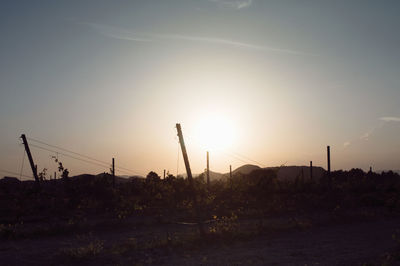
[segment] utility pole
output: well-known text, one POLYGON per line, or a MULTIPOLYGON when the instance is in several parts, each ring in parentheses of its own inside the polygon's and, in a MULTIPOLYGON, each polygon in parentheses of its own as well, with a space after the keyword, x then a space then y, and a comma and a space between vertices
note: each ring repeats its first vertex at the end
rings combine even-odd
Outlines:
POLYGON ((165 179, 166 175, 166 170, 164 168, 163 179, 165 179))
POLYGON ((330 151, 330 146, 327 146, 327 164, 328 172, 328 176, 330 176, 331 172, 331 166, 330 151))
POLYGON ((113 183, 113 187, 115 187, 115 160, 116 159, 112 158, 112 169, 113 183))
POLYGON ((34 163, 30 150, 29 145, 26 138, 25 134, 22 134, 21 137, 27 154, 30 164, 33 173, 34 179, 35 177, 36 184, 39 184, 39 179, 37 173, 37 167, 34 163))
POLYGON ((313 168, 312 161, 310 161, 310 181, 314 180, 313 179, 313 168))
POLYGON ((201 235, 205 235, 205 234, 202 222, 200 219, 200 214, 199 210, 193 182, 192 173, 191 171, 187 153, 181 128, 181 126, 178 122, 176 125, 177 133, 179 138, 179 142, 181 147, 183 157, 188 178, 190 187, 192 191, 191 196, 192 196, 193 204, 195 209, 198 222, 199 230, 199 231, 201 235))
POLYGON ((209 190, 210 183, 210 179, 209 166, 209 153, 207 150, 207 185, 209 190))

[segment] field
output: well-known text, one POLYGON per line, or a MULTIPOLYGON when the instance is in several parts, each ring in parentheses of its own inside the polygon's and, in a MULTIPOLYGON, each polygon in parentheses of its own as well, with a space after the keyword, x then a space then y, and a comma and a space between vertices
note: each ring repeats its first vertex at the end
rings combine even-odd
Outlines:
POLYGON ((57 180, 42 181, 40 187, 29 181, 21 182, 11 178, 2 179, 0 183, 1 202, 0 223, 0 254, 4 265, 101 264, 118 265, 324 265, 398 265, 400 261, 399 229, 400 215, 400 180, 398 175, 391 172, 379 174, 364 172, 358 169, 334 172, 317 180, 305 180, 300 177, 293 180, 279 180, 272 169, 258 169, 246 175, 236 174, 233 178, 212 182, 208 187, 202 175, 194 179, 193 186, 185 179, 168 176, 161 180, 153 171, 145 178, 118 179, 114 187, 111 175, 105 174, 95 176, 87 175, 57 180))

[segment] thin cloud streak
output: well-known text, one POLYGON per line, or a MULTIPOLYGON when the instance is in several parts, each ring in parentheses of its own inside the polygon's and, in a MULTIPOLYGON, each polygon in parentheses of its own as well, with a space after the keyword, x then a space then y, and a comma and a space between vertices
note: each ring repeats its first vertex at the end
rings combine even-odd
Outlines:
POLYGON ((206 37, 193 36, 179 35, 170 34, 166 35, 160 35, 156 34, 152 36, 156 36, 164 39, 179 40, 201 42, 215 44, 220 44, 234 47, 248 49, 250 50, 269 51, 298 55, 313 55, 293 50, 283 49, 266 46, 254 45, 254 44, 235 41, 234 40, 206 37))
POLYGON ((95 23, 81 22, 77 24, 85 25, 89 26, 101 34, 112 38, 123 40, 141 42, 151 42, 152 40, 143 36, 140 36, 129 31, 120 29, 115 27, 108 26, 95 23))
POLYGON ((378 125, 372 128, 372 129, 360 136, 360 139, 367 141, 369 140, 369 137, 375 133, 375 131, 385 126, 386 123, 391 122, 400 122, 400 117, 395 117, 389 116, 391 117, 383 117, 379 118, 379 121, 381 121, 378 125))
POLYGON ((240 9, 249 7, 252 3, 254 1, 250 0, 208 0, 211 2, 217 3, 218 5, 233 8, 238 10, 240 9))
POLYGON ((163 34, 145 33, 133 32, 114 27, 112 27, 95 23, 82 22, 78 24, 80 24, 89 26, 101 34, 113 38, 123 40, 141 42, 152 42, 165 40, 176 41, 188 41, 202 43, 216 44, 228 46, 236 48, 245 49, 256 51, 272 52, 296 55, 315 56, 319 55, 311 54, 299 51, 287 49, 282 49, 274 47, 258 45, 228 39, 224 39, 211 37, 206 37, 185 35, 175 34, 163 34))
POLYGON ((400 122, 400 117, 381 117, 380 120, 387 122, 400 122))

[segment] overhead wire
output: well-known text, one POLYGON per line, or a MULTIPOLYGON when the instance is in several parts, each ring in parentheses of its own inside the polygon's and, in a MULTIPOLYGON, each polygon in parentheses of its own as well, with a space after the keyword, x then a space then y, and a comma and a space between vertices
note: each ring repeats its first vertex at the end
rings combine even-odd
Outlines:
POLYGON ((241 157, 250 162, 257 163, 255 164, 259 165, 263 167, 266 167, 266 165, 264 165, 264 164, 250 158, 244 155, 242 155, 236 152, 230 151, 229 152, 226 148, 225 151, 225 153, 230 153, 236 155, 234 156, 238 156, 241 157))
MULTIPOLYGON (((0 169, 0 172, 2 172, 18 176, 19 175, 21 174, 15 172, 2 169, 0 169)), ((21 176, 29 178, 35 178, 32 176, 22 174, 21 176)))
MULTIPOLYGON (((65 152, 61 152, 41 146, 34 144, 30 144, 30 146, 51 152, 58 154, 77 160, 98 166, 104 168, 110 168, 110 163, 100 160, 84 154, 80 153, 55 145, 47 143, 43 141, 32 138, 27 138, 28 140, 45 145, 52 148, 60 150, 65 152), (71 154, 76 155, 80 157, 69 155, 71 154)), ((250 162, 265 167, 265 165, 247 156, 229 150, 225 148, 218 148, 217 150, 221 151, 221 152, 230 157, 240 161, 246 164, 250 162)), ((116 166, 115 169, 122 172, 129 174, 136 174, 141 175, 141 173, 131 169, 119 166, 116 166)), ((179 173, 179 166, 180 148, 178 144, 177 168, 177 176, 179 173)), ((199 141, 194 138, 186 137, 194 141, 199 145, 199 141)))
MULTIPOLYGON (((58 154, 68 157, 73 159, 78 160, 91 164, 96 165, 102 167, 107 167, 109 166, 97 163, 83 159, 72 156, 65 153, 58 152, 58 154)), ((37 145, 33 144, 29 144, 29 146, 30 146, 40 149, 55 153, 57 152, 54 150, 53 150, 37 145)))
MULTIPOLYGON (((54 145, 32 138, 27 138, 28 140, 42 144, 62 151, 76 155, 94 161, 94 162, 72 156, 68 154, 48 149, 47 150, 50 151, 75 159, 83 161, 87 163, 91 163, 100 166, 109 168, 110 167, 110 163, 94 158, 90 156, 86 155, 67 149, 54 145)), ((139 172, 131 169, 119 166, 115 167, 115 169, 122 172, 130 174, 135 174, 142 175, 139 172)), ((37 145, 35 146, 45 150, 47 149, 45 148, 37 145)), ((30 144, 31 147, 35 144, 30 144)))
MULTIPOLYGON (((59 152, 57 152, 57 154, 59 154, 73 159, 81 161, 94 165, 98 166, 102 168, 109 168, 109 165, 105 165, 98 163, 97 163, 83 159, 75 157, 65 153, 59 152)), ((53 150, 37 145, 33 144, 28 144, 31 146, 40 149, 45 150, 47 151, 56 153, 56 152, 57 151, 53 150)), ((132 174, 132 172, 129 172, 125 170, 120 170, 122 169, 118 170, 127 174, 132 174)))
MULTIPOLYGON (((248 157, 249 156, 242 155, 236 152, 230 151, 226 148, 225 148, 220 147, 215 149, 221 152, 230 157, 240 161, 246 164, 250 163, 255 163, 263 167, 267 167, 265 165, 259 162, 248 157)), ((199 145, 201 145, 199 141, 195 138, 191 137, 186 137, 191 140, 192 140, 198 144, 199 145)))
POLYGON ((36 142, 47 146, 61 150, 66 152, 80 156, 97 162, 105 164, 109 164, 108 162, 102 161, 92 157, 79 153, 63 148, 58 146, 47 143, 46 142, 35 139, 28 137, 27 138, 28 140, 36 142))

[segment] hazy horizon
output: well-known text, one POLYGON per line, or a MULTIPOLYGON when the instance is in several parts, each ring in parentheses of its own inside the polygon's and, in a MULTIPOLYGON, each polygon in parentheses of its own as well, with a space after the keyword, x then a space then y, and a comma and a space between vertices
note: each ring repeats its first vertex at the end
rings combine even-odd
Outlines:
MULTIPOLYGON (((155 170, 160 176, 165 168, 172 174, 185 172, 176 134, 175 123, 181 123, 193 173, 201 173, 206 166, 206 151, 210 150, 210 167, 212 171, 223 173, 247 163, 263 166, 308 165, 311 160, 314 166, 326 167, 326 146, 331 145, 332 170, 358 168, 369 170, 400 169, 400 31, 400 3, 396 1, 278 1, 244 0, 96 1, 81 0, 77 1, 3 1, 0 13, 0 30, 2 38, 0 45, 0 122, 1 128, 0 151, 0 169, 20 173, 24 149, 19 138, 23 133, 29 137, 107 162, 115 157, 116 165, 131 169, 142 175, 155 170)), ((108 167, 100 167, 59 155, 60 159, 71 174, 109 172, 108 167)), ((56 153, 31 147, 39 171, 45 167, 51 175, 57 167, 52 158, 56 153)), ((23 173, 31 176, 29 164, 25 157, 23 173)), ((0 171, 1 176, 10 175, 0 171)), ((117 171, 118 175, 129 174, 117 171)))

